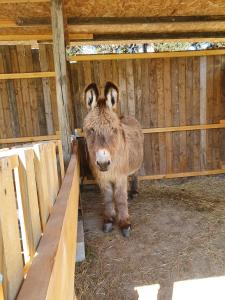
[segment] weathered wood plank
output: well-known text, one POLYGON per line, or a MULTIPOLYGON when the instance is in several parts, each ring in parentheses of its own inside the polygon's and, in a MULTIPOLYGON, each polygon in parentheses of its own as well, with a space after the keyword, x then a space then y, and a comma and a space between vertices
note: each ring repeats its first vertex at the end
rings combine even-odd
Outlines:
MULTIPOLYGON (((49 83, 49 79, 43 77, 42 82, 44 98, 45 115, 47 126, 47 130, 48 134, 52 134, 54 130, 53 125, 52 115, 51 98, 51 93, 49 83)), ((46 46, 44 45, 39 45, 40 64, 42 73, 43 72, 45 72, 49 70, 48 61, 46 53, 46 46)))
POLYGON ((52 0, 51 3, 52 30, 53 34, 53 50, 54 57, 56 77, 57 103, 59 124, 62 143, 63 146, 64 158, 67 164, 69 162, 71 150, 70 141, 70 135, 71 131, 70 129, 68 109, 70 100, 69 90, 67 78, 67 67, 66 63, 65 42, 64 33, 63 10, 63 5, 62 0, 52 0))
MULTIPOLYGON (((205 57, 201 57, 200 60, 200 109, 200 124, 206 124, 207 122, 207 97, 206 93, 207 91, 206 86, 206 82, 207 58, 205 57)), ((200 136, 200 162, 201 170, 202 170, 206 169, 207 165, 207 155, 206 157, 207 152, 207 148, 206 131, 202 129, 200 136)))
POLYGON ((224 49, 220 50, 214 50, 210 50, 188 51, 179 51, 165 52, 141 53, 127 54, 129 53, 123 54, 103 54, 83 55, 79 55, 69 56, 68 59, 70 61, 89 61, 100 60, 98 61, 105 60, 116 60, 137 59, 153 59, 158 58, 179 57, 185 57, 204 56, 224 55, 225 51, 224 49))
POLYGON ((39 144, 35 144, 33 148, 34 150, 35 155, 34 159, 35 167, 35 171, 36 177, 37 187, 39 198, 39 203, 40 213, 41 219, 42 231, 44 231, 50 212, 53 205, 53 204, 49 198, 48 176, 47 167, 46 157, 45 152, 46 154, 46 148, 47 144, 41 143, 39 144))
POLYGON ((22 259, 20 241, 20 237, 18 225, 16 202, 14 189, 13 178, 11 163, 9 158, 0 158, 0 196, 1 202, 0 217, 1 229, 3 242, 4 256, 5 267, 4 280, 7 282, 5 299, 14 300, 19 290, 21 284, 23 280, 23 263, 22 259))
POLYGON ((43 141, 55 140, 59 139, 59 135, 58 133, 54 135, 38 136, 32 136, 16 138, 12 138, 0 139, 0 144, 10 144, 21 143, 43 141))

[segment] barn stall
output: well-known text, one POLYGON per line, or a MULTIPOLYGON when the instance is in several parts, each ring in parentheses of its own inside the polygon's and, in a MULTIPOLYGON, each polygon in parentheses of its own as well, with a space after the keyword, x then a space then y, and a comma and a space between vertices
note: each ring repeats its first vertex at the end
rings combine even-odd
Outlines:
POLYGON ((64 27, 61 1, 1 1, 0 58, 0 119, 1 167, 0 171, 1 211, 0 267, 1 299, 72 299, 74 295, 74 278, 76 238, 79 192, 79 183, 82 182, 81 205, 83 213, 86 250, 86 261, 77 265, 75 284, 77 298, 112 299, 135 299, 151 295, 151 299, 164 299, 181 299, 196 286, 194 294, 189 294, 189 299, 196 297, 199 289, 215 300, 205 287, 217 286, 217 290, 223 287, 224 264, 224 228, 223 175, 217 176, 197 177, 203 175, 216 175, 225 173, 224 160, 225 97, 224 88, 224 49, 215 50, 132 54, 78 55, 65 58, 65 45, 169 41, 224 41, 224 18, 220 11, 225 8, 222 0, 214 6, 210 1, 205 9, 200 0, 189 5, 173 0, 160 5, 153 1, 149 4, 135 1, 129 4, 116 1, 110 7, 105 3, 98 3, 98 12, 94 11, 92 2, 64 1, 64 27), (128 240, 124 240, 117 229, 107 236, 101 232, 101 221, 102 199, 89 172, 83 146, 82 127, 84 117, 87 112, 83 98, 83 91, 88 83, 95 81, 102 90, 108 79, 118 85, 120 93, 119 113, 135 116, 141 124, 145 136, 144 161, 139 173, 141 183, 138 198, 129 203, 133 224, 132 237, 128 240), (71 136, 76 128, 79 134, 78 145, 71 144, 71 136), (64 177, 64 163, 67 170, 64 177), (155 179, 169 179, 160 181, 155 179))

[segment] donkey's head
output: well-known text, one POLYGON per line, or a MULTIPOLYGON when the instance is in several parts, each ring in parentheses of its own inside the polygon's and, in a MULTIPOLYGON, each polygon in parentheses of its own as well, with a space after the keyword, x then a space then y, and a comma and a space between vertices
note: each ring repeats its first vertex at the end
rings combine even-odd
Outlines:
POLYGON ((122 128, 120 124, 120 120, 117 115, 114 111, 116 108, 118 101, 118 89, 112 82, 107 82, 105 86, 104 93, 104 97, 99 97, 99 93, 96 83, 89 84, 85 90, 84 95, 87 107, 89 111, 84 121, 84 130, 87 142, 90 158, 93 164, 101 171, 108 171, 112 164, 115 159, 117 151, 121 145, 122 139, 124 140, 124 134, 122 128))

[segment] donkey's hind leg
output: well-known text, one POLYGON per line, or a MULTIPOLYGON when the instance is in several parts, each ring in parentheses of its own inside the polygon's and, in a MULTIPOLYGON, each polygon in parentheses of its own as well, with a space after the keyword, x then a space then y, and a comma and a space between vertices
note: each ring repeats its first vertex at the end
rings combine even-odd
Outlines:
POLYGON ((131 177, 130 185, 129 198, 132 199, 137 195, 138 195, 138 176, 135 174, 134 173, 131 177))
POLYGON ((127 178, 128 177, 124 176, 117 181, 115 185, 115 201, 117 206, 118 214, 118 219, 120 228, 124 237, 129 237, 131 228, 130 219, 128 210, 127 193, 127 178))
POLYGON ((111 183, 107 183, 102 189, 103 189, 104 197, 104 205, 105 207, 104 212, 104 216, 103 231, 107 233, 108 232, 112 231, 113 227, 113 224, 115 220, 115 214, 116 216, 113 200, 113 187, 111 183))

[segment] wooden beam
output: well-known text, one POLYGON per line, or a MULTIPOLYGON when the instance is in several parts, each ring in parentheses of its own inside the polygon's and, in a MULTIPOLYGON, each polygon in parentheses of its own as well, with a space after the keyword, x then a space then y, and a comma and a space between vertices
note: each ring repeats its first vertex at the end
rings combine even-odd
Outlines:
POLYGON ((3 276, 0 272, 0 300, 4 300, 3 285, 3 276))
MULTIPOLYGON (((176 23, 188 23, 192 24, 194 22, 198 23, 201 22, 225 22, 225 15, 191 15, 189 16, 162 16, 140 17, 68 17, 67 20, 68 25, 116 25, 139 24, 147 24, 176 23)), ((51 19, 47 17, 19 17, 17 23, 21 25, 27 26, 46 25, 51 25, 51 19)))
POLYGON ((138 23, 122 24, 124 25, 118 24, 102 24, 98 25, 94 24, 90 24, 78 25, 80 24, 72 25, 68 25, 69 33, 86 33, 91 32, 96 35, 103 34, 112 34, 120 33, 118 34, 139 33, 168 33, 166 34, 181 32, 179 33, 194 32, 216 32, 225 30, 225 22, 219 22, 216 21, 212 22, 195 22, 189 23, 191 22, 167 23, 138 23))
POLYGON ((51 1, 49 0, 0 0, 0 4, 13 4, 28 3, 26 4, 33 3, 48 3, 51 1))
POLYGON ((59 125, 61 134, 61 138, 63 149, 65 163, 68 164, 70 158, 71 146, 70 138, 71 130, 69 127, 70 125, 68 110, 70 99, 68 82, 67 77, 67 68, 66 59, 65 44, 64 29, 62 0, 52 0, 51 3, 52 28, 53 36, 53 48, 54 60, 56 76, 56 83, 57 99, 58 113, 59 125))
POLYGON ((84 46, 91 45, 116 45, 137 44, 149 43, 176 42, 188 42, 192 43, 196 42, 225 42, 225 37, 215 38, 216 37, 206 38, 189 38, 175 39, 169 38, 165 40, 166 39, 143 39, 145 40, 137 39, 127 39, 126 36, 123 40, 119 39, 115 40, 111 40, 109 36, 109 40, 97 40, 93 38, 94 39, 86 40, 76 40, 70 41, 69 45, 72 46, 81 46, 86 45, 84 46))
POLYGON ((0 37, 0 41, 34 41, 45 41, 52 40, 52 35, 50 34, 44 34, 46 35, 40 34, 1 34, 0 37))
POLYGON ((28 137, 10 138, 0 139, 0 144, 8 144, 32 142, 42 141, 57 140, 61 137, 60 136, 59 134, 54 134, 56 135, 37 136, 28 137))
POLYGON ((31 73, 16 73, 4 74, 0 74, 0 80, 18 79, 22 79, 37 78, 44 78, 55 77, 55 72, 33 72, 31 73))
MULTIPOLYGON (((52 34, 0 34, 0 41, 7 43, 5 42, 21 41, 33 43, 36 41, 52 41, 53 37, 52 38, 52 34)), ((69 35, 69 39, 72 40, 92 40, 93 38, 93 34, 89 33, 70 33, 69 35)))
MULTIPOLYGON (((225 128, 225 120, 220 120, 220 123, 214 124, 206 124, 192 125, 188 125, 172 127, 154 128, 146 128, 142 129, 143 134, 156 133, 177 132, 182 131, 204 130, 209 129, 218 129, 225 128)), ((82 129, 81 128, 77 128, 76 130, 76 134, 80 137, 84 137, 84 133, 82 129)))
POLYGON ((216 169, 214 170, 194 171, 192 172, 174 173, 170 174, 150 175, 142 176, 138 176, 138 179, 142 181, 143 180, 152 180, 169 179, 187 177, 201 176, 212 175, 225 174, 225 169, 216 169))
MULTIPOLYGON (((189 172, 175 173, 167 174, 149 175, 142 175, 138 176, 138 180, 140 181, 149 180, 153 180, 172 179, 186 177, 205 176, 210 175, 214 175, 225 174, 225 166, 220 169, 211 170, 197 171, 189 172)), ((82 182, 82 184, 86 185, 90 185, 97 184, 96 180, 94 179, 87 179, 86 176, 82 182)))
POLYGON ((170 132, 187 131, 199 130, 214 129, 225 128, 225 124, 224 123, 220 123, 218 124, 214 124, 196 125, 191 125, 174 127, 156 128, 141 129, 144 134, 153 133, 161 133, 170 132))
POLYGON ((19 45, 29 45, 33 48, 38 48, 38 44, 37 41, 33 40, 23 41, 25 40, 16 40, 14 41, 0 41, 0 46, 4 46, 19 45))
POLYGON ((163 32, 159 33, 157 32, 152 33, 144 32, 132 33, 120 34, 122 33, 100 34, 94 35, 94 39, 103 41, 106 40, 120 40, 127 39, 134 40, 138 39, 145 40, 181 40, 185 41, 191 39, 196 39, 194 38, 202 39, 202 41, 207 38, 216 39, 220 38, 224 38, 225 34, 225 32, 219 30, 215 32, 211 31, 205 32, 173 32, 167 33, 169 32, 163 32))
POLYGON ((20 300, 42 300, 47 299, 51 300, 56 299, 62 299, 73 300, 74 294, 74 277, 75 261, 76 247, 77 225, 78 212, 79 190, 79 163, 77 159, 77 154, 73 154, 70 161, 65 177, 48 222, 42 239, 37 250, 38 255, 34 259, 17 299, 20 300))
POLYGON ((100 60, 98 61, 105 60, 116 60, 137 59, 148 59, 157 58, 178 57, 190 57, 199 56, 224 55, 225 53, 225 49, 217 49, 213 50, 209 50, 189 51, 183 51, 161 52, 145 53, 123 54, 105 54, 83 55, 77 55, 69 56, 67 59, 72 62, 73 61, 93 61, 100 60))

